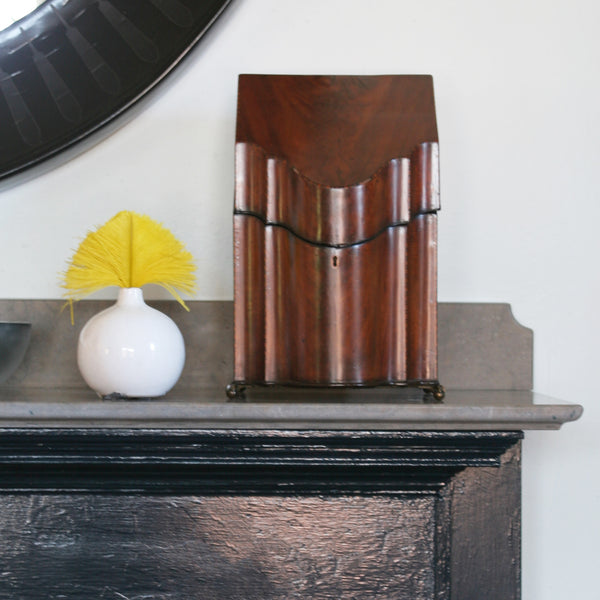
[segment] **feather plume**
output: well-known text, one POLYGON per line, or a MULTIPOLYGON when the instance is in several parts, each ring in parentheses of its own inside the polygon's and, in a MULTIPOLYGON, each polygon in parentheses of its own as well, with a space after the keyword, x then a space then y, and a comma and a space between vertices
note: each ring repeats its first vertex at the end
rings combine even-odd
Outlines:
POLYGON ((192 256, 167 228, 147 216, 128 211, 121 211, 98 229, 89 233, 81 243, 71 259, 67 271, 63 273, 61 286, 66 290, 64 295, 69 301, 78 300, 107 286, 138 287, 151 283, 161 286, 170 293, 188 310, 179 292, 191 293, 195 292, 195 265, 192 256))

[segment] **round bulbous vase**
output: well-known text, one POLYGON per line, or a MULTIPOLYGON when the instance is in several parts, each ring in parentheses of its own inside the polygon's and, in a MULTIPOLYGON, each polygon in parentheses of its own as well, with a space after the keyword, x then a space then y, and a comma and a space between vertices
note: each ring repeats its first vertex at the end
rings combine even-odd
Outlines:
POLYGON ((168 316, 145 304, 141 288, 121 288, 116 304, 92 317, 85 325, 80 333, 77 354, 77 363, 81 374, 86 383, 102 397, 150 398, 164 395, 174 386, 181 374, 185 360, 185 349, 182 335, 177 326, 168 316))

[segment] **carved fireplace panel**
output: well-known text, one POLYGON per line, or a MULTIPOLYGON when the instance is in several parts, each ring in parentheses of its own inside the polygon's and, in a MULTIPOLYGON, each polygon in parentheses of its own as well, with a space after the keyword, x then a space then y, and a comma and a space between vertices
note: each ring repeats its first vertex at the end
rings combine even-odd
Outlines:
POLYGON ((468 598, 511 600, 519 599, 520 517, 519 498, 520 432, 394 432, 104 429, 0 429, 0 510, 3 516, 0 526, 0 598, 24 600, 102 598, 237 600, 337 599, 384 600, 464 600, 468 598))

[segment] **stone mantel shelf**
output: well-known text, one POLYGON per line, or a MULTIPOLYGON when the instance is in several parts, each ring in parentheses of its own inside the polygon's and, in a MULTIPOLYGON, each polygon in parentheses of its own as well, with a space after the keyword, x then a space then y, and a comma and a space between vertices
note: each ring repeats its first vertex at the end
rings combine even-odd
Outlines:
POLYGON ((149 401, 102 401, 85 385, 77 369, 75 356, 79 331, 91 316, 111 305, 112 301, 89 300, 77 302, 74 327, 62 300, 0 300, 0 314, 3 320, 32 321, 32 339, 23 363, 7 383, 0 387, 0 427, 92 427, 177 428, 192 429, 263 428, 377 430, 498 430, 556 429, 580 416, 583 408, 531 392, 533 381, 533 332, 516 321, 508 304, 442 303, 438 305, 438 359, 440 380, 448 392, 442 404, 424 403, 409 390, 397 388, 319 392, 290 388, 250 388, 247 402, 229 402, 224 391, 233 374, 233 303, 229 301, 190 301, 187 313, 174 301, 148 302, 173 318, 185 335, 187 358, 181 380, 166 397, 149 401))
POLYGON ((148 400, 101 400, 91 391, 76 389, 5 388, 0 393, 0 428, 20 427, 43 428, 166 428, 189 429, 292 429, 315 430, 486 430, 490 431, 511 430, 559 429, 564 423, 575 420, 582 414, 582 406, 562 403, 552 398, 528 391, 502 390, 449 390, 443 403, 424 403, 420 400, 407 398, 398 400, 389 391, 353 392, 348 399, 322 400, 313 392, 314 401, 296 399, 282 391, 275 401, 271 398, 237 402, 226 401, 223 390, 202 390, 174 393, 163 398, 148 400))

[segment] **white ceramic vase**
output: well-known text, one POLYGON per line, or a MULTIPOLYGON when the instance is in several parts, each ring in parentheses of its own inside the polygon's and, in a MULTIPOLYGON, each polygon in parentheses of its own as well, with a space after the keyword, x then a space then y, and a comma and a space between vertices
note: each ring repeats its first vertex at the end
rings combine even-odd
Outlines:
POLYGON ((78 344, 77 361, 80 372, 87 384, 102 397, 114 395, 119 397, 142 398, 162 396, 172 388, 180 377, 185 359, 185 351, 183 337, 177 326, 169 317, 145 304, 141 288, 121 288, 116 304, 92 317, 81 331, 78 344))

